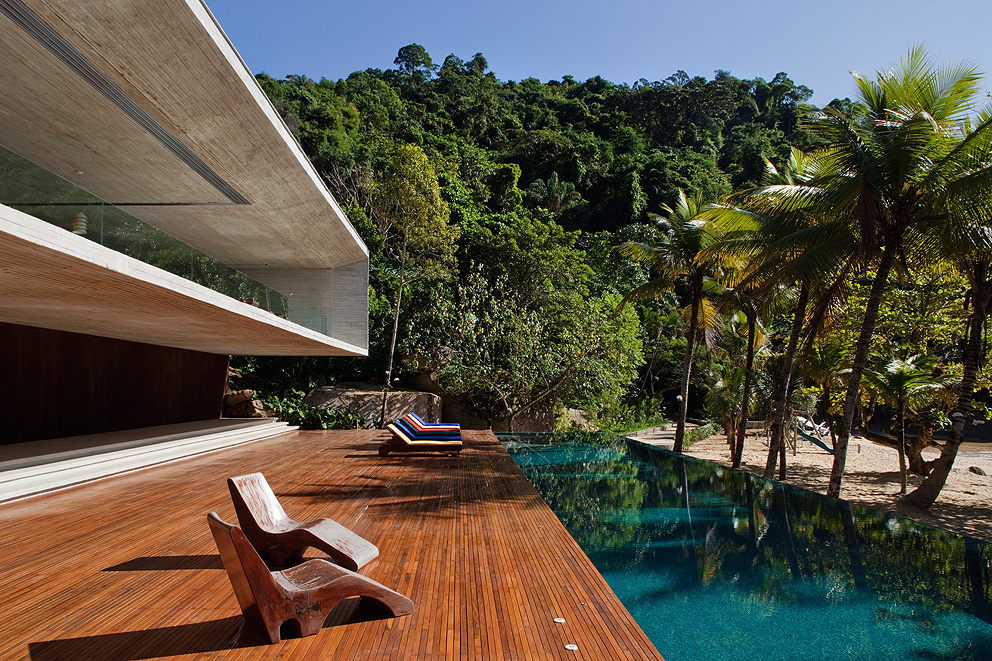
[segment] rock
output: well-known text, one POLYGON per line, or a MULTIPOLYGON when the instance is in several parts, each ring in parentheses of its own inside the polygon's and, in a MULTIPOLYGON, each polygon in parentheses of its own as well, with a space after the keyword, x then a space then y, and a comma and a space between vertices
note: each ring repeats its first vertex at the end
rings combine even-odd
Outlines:
POLYGON ((228 418, 251 418, 274 417, 274 412, 266 408, 261 400, 249 400, 242 401, 232 406, 225 407, 223 415, 228 418))
POLYGON ((563 424, 563 428, 568 429, 577 429, 583 431, 594 431, 598 430, 598 422, 595 416, 586 411, 575 409, 565 409, 563 419, 559 420, 559 424, 563 424))
POLYGON ((967 470, 975 474, 982 476, 986 476, 988 474, 982 468, 975 466, 970 466, 967 470))
POLYGON ((254 390, 246 389, 228 393, 224 397, 224 405, 227 407, 232 407, 246 401, 252 400, 254 396, 254 390))
MULTIPOLYGON (((361 383, 341 383, 314 389, 306 397, 304 401, 312 406, 323 409, 334 409, 358 413, 370 424, 375 424, 378 420, 382 409, 383 391, 377 387, 361 383)), ((413 410, 427 422, 437 422, 441 421, 442 400, 438 395, 430 393, 411 390, 395 389, 388 392, 386 396, 386 421, 397 419, 413 410)))

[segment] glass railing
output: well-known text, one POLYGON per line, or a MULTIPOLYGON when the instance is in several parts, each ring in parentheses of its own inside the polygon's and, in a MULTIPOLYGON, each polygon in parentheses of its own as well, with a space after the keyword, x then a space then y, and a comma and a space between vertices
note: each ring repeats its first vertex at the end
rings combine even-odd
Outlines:
POLYGON ((326 317, 293 299, 291 293, 284 294, 265 286, 239 271, 203 253, 20 156, 0 146, 0 203, 38 218, 121 253, 282 317, 322 334, 327 332, 326 317))

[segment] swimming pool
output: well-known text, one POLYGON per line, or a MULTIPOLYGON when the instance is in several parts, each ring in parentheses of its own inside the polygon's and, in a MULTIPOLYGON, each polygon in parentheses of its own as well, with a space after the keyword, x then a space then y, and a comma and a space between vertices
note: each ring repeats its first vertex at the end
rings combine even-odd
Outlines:
POLYGON ((921 659, 974 661, 992 659, 992 546, 889 514, 853 505, 616 436, 593 434, 499 434, 501 441, 667 661, 854 659, 889 660, 921 659))

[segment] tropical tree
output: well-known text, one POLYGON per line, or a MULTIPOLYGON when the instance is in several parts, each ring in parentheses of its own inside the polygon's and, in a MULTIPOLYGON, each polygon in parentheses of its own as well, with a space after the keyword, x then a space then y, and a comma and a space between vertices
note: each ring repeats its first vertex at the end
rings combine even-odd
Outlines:
POLYGON ((735 457, 736 450, 735 446, 738 428, 741 423, 741 410, 748 408, 743 397, 744 382, 746 378, 744 368, 728 362, 719 365, 719 371, 715 374, 716 380, 712 387, 708 389, 705 395, 705 400, 709 415, 720 422, 726 435, 727 443, 731 450, 732 457, 735 457))
POLYGON ((826 168, 823 160, 793 148, 789 158, 780 168, 765 159, 764 187, 732 196, 727 203, 711 207, 707 215, 723 231, 723 238, 706 250, 705 256, 723 260, 732 259, 747 265, 738 287, 751 289, 756 300, 792 302, 792 322, 778 383, 774 393, 769 451, 764 476, 772 478, 778 465, 780 479, 786 478, 785 430, 795 358, 805 331, 807 346, 830 313, 843 290, 846 277, 856 259, 856 242, 850 232, 840 231, 835 227, 819 223, 815 209, 811 209, 809 191, 817 191, 814 181, 826 168), (804 191, 808 197, 793 196, 789 194, 796 190, 804 191))
POLYGON ((689 292, 689 304, 686 309, 687 325, 687 342, 680 383, 679 407, 674 444, 675 452, 682 452, 688 402, 688 391, 694 350, 700 329, 712 335, 717 329, 717 316, 711 303, 704 298, 704 283, 711 274, 711 264, 697 259, 702 251, 718 238, 714 227, 702 218, 705 205, 700 195, 689 197, 679 188, 676 207, 660 206, 664 215, 651 214, 662 231, 658 242, 650 245, 636 242, 627 242, 617 247, 620 254, 640 262, 649 264, 658 277, 638 287, 624 297, 618 309, 630 301, 639 301, 657 297, 684 282, 689 292))
POLYGON ((926 391, 942 387, 945 381, 934 375, 935 360, 928 356, 915 355, 905 358, 893 357, 878 368, 869 367, 865 369, 863 376, 868 385, 880 395, 895 410, 896 440, 899 459, 900 475, 900 493, 905 494, 907 485, 906 445, 905 424, 908 410, 913 400, 926 391))
POLYGON ((936 499, 946 482, 964 435, 965 425, 973 415, 972 400, 979 371, 984 362, 984 343, 985 331, 992 308, 992 255, 986 250, 980 250, 961 260, 961 269, 967 276, 972 289, 966 303, 970 310, 965 341, 963 372, 956 407, 951 416, 951 428, 940 455, 929 474, 917 488, 902 499, 903 503, 928 509, 936 499))
POLYGON ((527 189, 528 197, 538 206, 545 208, 554 215, 558 215, 569 205, 579 200, 581 196, 571 182, 559 180, 558 174, 555 172, 550 175, 546 181, 537 179, 527 189))
MULTIPOLYGON (((385 374, 387 392, 392 382, 392 374, 399 319, 404 288, 417 280, 442 274, 452 264, 460 229, 448 223, 450 213, 448 205, 441 197, 437 176, 422 149, 414 145, 399 147, 393 160, 391 170, 382 183, 377 200, 379 208, 380 231, 384 237, 396 237, 386 245, 392 249, 397 262, 397 291, 388 361, 385 374)), ((384 390, 381 420, 385 425, 386 394, 384 390)))
POLYGON ((744 269, 735 269, 730 263, 723 268, 724 275, 722 283, 716 283, 719 290, 717 299, 720 311, 729 319, 722 336, 729 355, 744 355, 744 364, 739 366, 742 371, 743 381, 739 391, 740 398, 737 413, 740 419, 731 426, 735 431, 733 442, 730 443, 732 467, 739 469, 743 452, 747 422, 750 416, 750 408, 755 369, 754 362, 756 349, 765 343, 767 337, 759 318, 766 310, 765 301, 755 295, 754 283, 745 277, 745 282, 739 282, 744 269), (733 340, 744 334, 744 347, 736 347, 733 340))
POLYGON ((984 137, 992 123, 986 118, 973 129, 968 123, 982 77, 976 66, 965 64, 939 68, 930 63, 923 47, 915 47, 897 68, 878 72, 874 81, 855 73, 858 94, 848 113, 832 105, 811 114, 804 126, 827 146, 813 154, 820 164, 819 172, 806 183, 762 188, 766 208, 781 215, 802 214, 816 218, 823 229, 858 237, 858 260, 874 265, 874 274, 854 352, 827 494, 839 496, 862 375, 866 366, 881 299, 893 268, 898 267, 900 256, 912 251, 935 252, 943 237, 962 236, 967 228, 988 219, 992 210, 992 170, 987 166, 988 142, 984 137))

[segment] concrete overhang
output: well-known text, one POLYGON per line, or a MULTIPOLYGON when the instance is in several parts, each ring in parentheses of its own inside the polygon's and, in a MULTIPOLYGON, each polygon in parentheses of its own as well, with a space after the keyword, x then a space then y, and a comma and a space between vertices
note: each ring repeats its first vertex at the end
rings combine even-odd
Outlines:
MULTIPOLYGON (((216 259, 327 315, 327 328, 341 352, 363 354, 367 352, 367 249, 204 4, 198 0, 123 0, 91 2, 72 0, 0 0, 0 144, 51 172, 216 259)), ((233 344, 215 346, 222 353, 300 354, 301 350, 243 346, 236 350, 233 344)), ((260 320, 278 336, 284 324, 273 319, 260 320)), ((165 335, 138 340, 174 346, 165 335)), ((19 323, 48 327, 43 319, 26 318, 19 323)), ((0 287, 9 293, 15 284, 3 276, 0 287)), ((250 319, 250 310, 232 313, 250 319)), ((144 332, 134 324, 134 340, 144 332)))
POLYGON ((272 355, 364 355, 365 348, 331 338, 90 241, 18 211, 0 205, 0 287, 0 317, 4 322, 219 354, 272 355))

